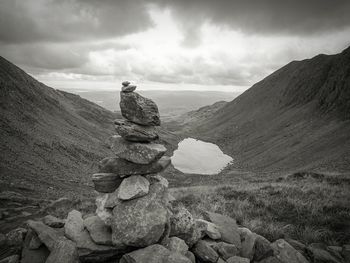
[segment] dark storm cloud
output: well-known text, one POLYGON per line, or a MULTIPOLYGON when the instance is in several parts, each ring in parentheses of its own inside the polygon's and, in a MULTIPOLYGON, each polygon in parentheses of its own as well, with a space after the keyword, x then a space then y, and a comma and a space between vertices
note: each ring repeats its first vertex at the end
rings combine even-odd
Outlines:
POLYGON ((141 0, 126 1, 120 0, 24 0, 2 0, 0 3, 0 41, 7 43, 21 43, 47 41, 50 42, 63 42, 87 40, 120 36, 144 30, 152 25, 152 23, 146 9, 145 2, 141 0))
MULTIPOLYGON (((181 18, 183 25, 190 24, 189 30, 193 30, 192 21, 208 21, 218 25, 222 25, 248 33, 304 35, 344 28, 350 25, 350 0, 248 0, 178 0, 174 1, 170 0, 154 0, 160 7, 167 7, 173 10, 175 15, 181 18)), ((194 33, 194 38, 198 37, 194 33)))

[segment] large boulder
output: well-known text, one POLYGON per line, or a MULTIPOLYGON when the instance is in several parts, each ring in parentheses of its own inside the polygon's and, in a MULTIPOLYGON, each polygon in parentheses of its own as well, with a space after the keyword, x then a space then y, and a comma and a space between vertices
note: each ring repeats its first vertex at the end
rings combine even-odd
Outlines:
POLYGON ((205 219, 217 225, 221 234, 221 240, 228 243, 233 244, 239 249, 241 248, 241 243, 240 236, 237 224, 235 220, 227 216, 222 215, 220 214, 209 212, 205 212, 203 215, 205 219))
POLYGON ((194 246, 192 249, 192 251, 195 255, 198 258, 203 262, 214 263, 218 261, 219 256, 215 250, 205 241, 203 240, 199 240, 194 246))
POLYGON ((191 260, 185 256, 179 253, 173 252, 162 246, 158 244, 154 244, 145 248, 140 249, 124 255, 121 259, 119 263, 191 263, 191 260))
POLYGON ((129 200, 147 195, 149 191, 150 182, 144 177, 139 175, 135 175, 125 178, 121 184, 118 190, 118 198, 122 200, 129 200))
POLYGON ((273 243, 271 245, 274 252, 274 257, 275 257, 283 263, 308 263, 308 262, 302 254, 295 249, 287 242, 283 239, 278 239, 280 240, 277 240, 273 243))
POLYGON ((100 217, 96 216, 90 216, 92 217, 85 218, 84 221, 84 225, 90 234, 90 235, 92 239, 96 244, 107 245, 112 245, 112 237, 111 228, 106 225, 100 217))
POLYGON ((161 238, 165 230, 168 219, 168 213, 164 199, 166 187, 158 183, 150 185, 149 193, 145 196, 127 201, 115 200, 115 205, 113 209, 113 216, 111 225, 112 227, 112 242, 117 247, 124 246, 141 247, 145 247, 158 242, 161 238))
POLYGON ((250 231, 249 229, 245 228, 239 228, 241 241, 241 246, 242 244, 240 255, 245 258, 249 258, 251 260, 253 259, 255 251, 255 244, 256 234, 250 231))
POLYGON ((153 126, 144 126, 136 124, 126 120, 115 120, 114 123, 116 132, 126 140, 134 142, 150 142, 155 140, 158 139, 158 134, 156 128, 153 126))
POLYGON ((110 193, 114 191, 118 188, 121 183, 123 179, 118 175, 113 173, 96 173, 92 175, 92 180, 94 184, 95 190, 102 193, 110 193))
POLYGON ((168 156, 163 156, 158 160, 149 164, 138 164, 116 157, 108 157, 99 162, 99 168, 100 172, 107 173, 114 173, 122 177, 126 177, 132 175, 143 175, 156 173, 160 172, 166 168, 170 164, 171 160, 168 156))
POLYGON ((158 108, 156 104, 150 99, 144 97, 135 92, 125 93, 120 91, 120 106, 122 115, 127 119, 133 122, 141 125, 152 126, 160 126, 160 118, 158 108))
POLYGON ((119 136, 112 136, 112 143, 111 148, 114 153, 119 157, 134 163, 141 164, 148 164, 162 157, 166 151, 166 148, 162 144, 152 143, 144 143, 130 142, 126 140, 119 136))

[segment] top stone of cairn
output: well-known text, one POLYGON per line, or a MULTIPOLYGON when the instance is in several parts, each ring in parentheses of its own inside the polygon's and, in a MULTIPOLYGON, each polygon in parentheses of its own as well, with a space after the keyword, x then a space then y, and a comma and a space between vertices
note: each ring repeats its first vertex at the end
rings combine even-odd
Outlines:
POLYGON ((150 99, 144 97, 133 91, 136 89, 136 85, 130 85, 130 82, 125 81, 121 84, 123 85, 122 90, 120 93, 120 106, 123 117, 132 122, 140 125, 149 126, 160 126, 160 118, 158 108, 156 104, 150 99))

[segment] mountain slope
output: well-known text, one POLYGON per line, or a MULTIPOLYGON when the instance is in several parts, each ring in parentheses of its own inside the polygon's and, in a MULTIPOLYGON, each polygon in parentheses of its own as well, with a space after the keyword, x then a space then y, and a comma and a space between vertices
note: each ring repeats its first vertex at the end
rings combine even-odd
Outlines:
POLYGON ((292 62, 255 84, 251 88, 219 110, 211 117, 191 124, 189 135, 218 143, 224 150, 235 158, 235 166, 245 168, 268 171, 282 169, 306 169, 310 168, 348 170, 350 169, 350 47, 338 55, 320 55, 310 59, 292 62))
POLYGON ((0 168, 1 190, 17 189, 35 195, 60 196, 60 192, 79 192, 89 180, 95 162, 109 154, 109 150, 104 144, 110 132, 113 132, 112 121, 115 117, 113 113, 76 95, 52 89, 39 82, 5 59, 0 56, 0 122, 1 136, 0 145, 1 155, 0 168))

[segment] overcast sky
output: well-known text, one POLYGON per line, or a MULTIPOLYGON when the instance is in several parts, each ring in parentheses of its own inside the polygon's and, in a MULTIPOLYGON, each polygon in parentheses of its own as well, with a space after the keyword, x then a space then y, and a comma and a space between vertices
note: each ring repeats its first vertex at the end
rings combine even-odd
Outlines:
POLYGON ((200 89, 230 91, 242 91, 290 61, 313 57, 320 53, 332 54, 337 53, 350 45, 350 0, 344 0, 193 0, 4 0, 0 0, 0 55, 23 68, 34 77, 55 88, 98 89, 108 89, 119 88, 121 80, 132 80, 144 89, 200 89))

